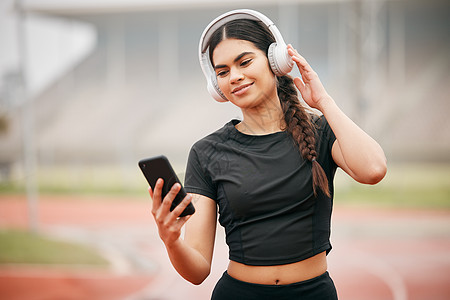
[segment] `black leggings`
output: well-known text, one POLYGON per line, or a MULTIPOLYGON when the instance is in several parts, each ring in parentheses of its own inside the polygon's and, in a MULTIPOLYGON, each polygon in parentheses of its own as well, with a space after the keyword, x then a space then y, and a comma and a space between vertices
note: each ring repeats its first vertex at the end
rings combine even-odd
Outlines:
POLYGON ((231 277, 226 271, 216 285, 212 294, 211 300, 261 300, 328 300, 338 300, 336 289, 332 280, 327 272, 317 277, 308 280, 286 285, 267 285, 244 282, 231 277))

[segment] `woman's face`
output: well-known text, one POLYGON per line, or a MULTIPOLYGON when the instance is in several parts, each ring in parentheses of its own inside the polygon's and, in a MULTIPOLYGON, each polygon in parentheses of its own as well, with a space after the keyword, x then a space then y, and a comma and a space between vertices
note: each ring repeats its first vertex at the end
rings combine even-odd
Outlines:
POLYGON ((264 104, 277 98, 276 82, 276 78, 271 70, 265 53, 254 46, 254 44, 248 41, 235 39, 225 39, 217 45, 213 52, 213 57, 214 67, 219 87, 228 100, 242 109, 254 108, 264 104))

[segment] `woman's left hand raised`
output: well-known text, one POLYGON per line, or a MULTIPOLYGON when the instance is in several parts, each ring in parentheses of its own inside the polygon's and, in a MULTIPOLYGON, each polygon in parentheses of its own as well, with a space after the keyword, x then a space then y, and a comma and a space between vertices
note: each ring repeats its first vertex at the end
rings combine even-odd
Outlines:
POLYGON ((294 82, 296 86, 300 92, 302 97, 307 104, 311 107, 322 111, 322 106, 327 102, 332 100, 322 84, 317 74, 308 63, 292 46, 293 45, 287 45, 288 53, 296 64, 301 74, 301 78, 299 77, 294 78, 294 82))

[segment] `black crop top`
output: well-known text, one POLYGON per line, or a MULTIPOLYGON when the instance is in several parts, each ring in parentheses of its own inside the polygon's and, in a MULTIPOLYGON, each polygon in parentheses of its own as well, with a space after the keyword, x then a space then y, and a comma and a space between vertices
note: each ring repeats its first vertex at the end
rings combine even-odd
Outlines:
POLYGON ((319 192, 317 197, 313 197, 311 163, 304 160, 290 135, 284 131, 260 136, 247 135, 238 131, 235 126, 239 121, 234 119, 217 131, 195 143, 190 152, 186 171, 185 188, 187 192, 204 195, 216 201, 219 207, 219 222, 225 229, 227 243, 229 247, 229 259, 248 265, 279 265, 301 261, 322 252, 331 250, 330 237, 330 227, 333 192, 333 182, 336 166, 331 155, 331 148, 336 138, 324 117, 314 118, 317 129, 316 141, 317 145, 318 159, 328 178, 331 195, 331 199, 319 192))

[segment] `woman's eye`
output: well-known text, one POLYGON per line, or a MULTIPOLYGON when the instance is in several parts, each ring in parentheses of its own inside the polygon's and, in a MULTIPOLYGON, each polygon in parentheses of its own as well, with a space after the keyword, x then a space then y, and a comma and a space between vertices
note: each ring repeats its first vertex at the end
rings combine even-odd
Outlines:
POLYGON ((219 73, 218 71, 216 75, 219 77, 222 77, 226 75, 227 73, 227 71, 219 71, 219 73))
POLYGON ((249 64, 252 60, 253 59, 249 59, 245 60, 241 62, 241 66, 245 66, 249 64))

